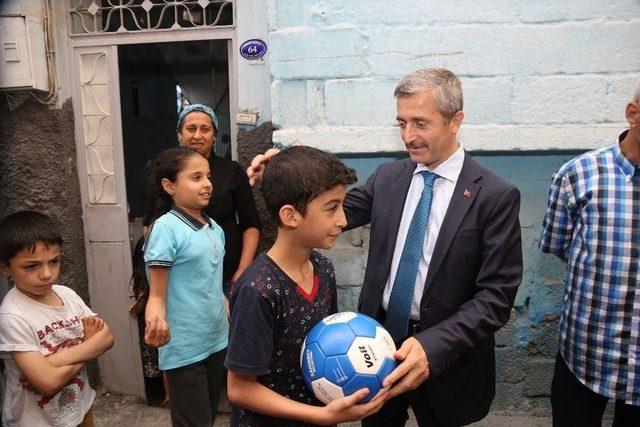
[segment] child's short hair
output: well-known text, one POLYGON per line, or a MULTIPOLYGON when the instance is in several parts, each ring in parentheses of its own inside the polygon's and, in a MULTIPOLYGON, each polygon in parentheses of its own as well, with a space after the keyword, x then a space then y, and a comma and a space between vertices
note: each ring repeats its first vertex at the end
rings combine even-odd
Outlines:
POLYGON ((47 246, 62 245, 63 241, 57 222, 50 217, 42 213, 34 211, 19 211, 5 217, 0 223, 0 262, 6 265, 20 252, 26 249, 33 251, 39 241, 47 246))
POLYGON ((277 223, 281 225, 279 214, 281 207, 288 204, 294 206, 297 211, 304 215, 309 202, 322 193, 338 185, 351 185, 357 180, 355 171, 343 164, 337 156, 308 146, 295 146, 286 149, 277 154, 266 166, 261 186, 267 210, 277 223))

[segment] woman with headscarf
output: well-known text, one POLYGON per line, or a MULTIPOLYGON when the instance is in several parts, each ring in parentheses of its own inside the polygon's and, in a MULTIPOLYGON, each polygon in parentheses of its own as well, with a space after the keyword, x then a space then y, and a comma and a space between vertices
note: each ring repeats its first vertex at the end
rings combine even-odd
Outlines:
MULTIPOLYGON (((244 170, 237 162, 217 156, 212 151, 219 128, 217 116, 209 106, 202 104, 191 104, 184 107, 179 116, 176 128, 179 143, 198 152, 208 159, 210 168, 213 191, 209 204, 203 211, 223 229, 225 236, 225 254, 223 272, 223 288, 227 297, 231 286, 253 260, 258 244, 260 233, 260 224, 251 188, 244 170)), ((143 225, 148 226, 154 218, 153 212, 147 212, 143 225)))

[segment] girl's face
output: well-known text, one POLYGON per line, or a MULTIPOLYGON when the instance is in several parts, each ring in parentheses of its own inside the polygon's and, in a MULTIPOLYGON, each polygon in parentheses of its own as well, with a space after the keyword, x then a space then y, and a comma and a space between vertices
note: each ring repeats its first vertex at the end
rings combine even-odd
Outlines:
POLYGON ((211 117, 203 112, 195 111, 186 115, 181 128, 178 133, 181 144, 196 151, 207 158, 209 158, 216 135, 216 131, 213 125, 211 117))
POLYGON ((207 206, 211 197, 212 185, 209 179, 210 173, 208 161, 202 155, 195 155, 189 157, 173 182, 166 178, 161 181, 164 189, 172 198, 175 206, 189 213, 200 210, 207 206))

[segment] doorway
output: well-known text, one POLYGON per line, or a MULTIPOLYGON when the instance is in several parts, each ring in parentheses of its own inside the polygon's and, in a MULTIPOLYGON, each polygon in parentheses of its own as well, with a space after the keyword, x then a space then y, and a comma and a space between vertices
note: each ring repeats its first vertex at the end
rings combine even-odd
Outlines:
POLYGON ((175 126, 179 92, 194 102, 203 102, 217 106, 221 119, 220 142, 230 141, 224 155, 235 156, 236 127, 229 124, 229 115, 234 118, 237 111, 236 59, 233 53, 237 48, 234 27, 211 28, 189 31, 180 29, 134 34, 100 34, 69 38, 78 171, 83 208, 83 220, 91 305, 110 325, 115 338, 115 346, 98 360, 105 388, 112 391, 146 397, 140 353, 138 326, 125 307, 131 304, 132 246, 135 242, 135 227, 130 227, 129 217, 139 218, 144 209, 144 184, 143 165, 161 150, 176 145, 175 126), (143 58, 137 63, 131 60, 118 61, 121 54, 125 59, 137 55, 143 58), (123 114, 134 120, 123 127, 123 114), (150 131, 158 138, 155 142, 146 137, 150 131), (156 126, 162 126, 163 132, 156 131, 156 126), (121 102, 121 94, 129 100, 121 102), (121 85, 120 78, 128 82, 121 85), (172 100, 165 104, 161 99, 172 100))
MULTIPOLYGON (((201 103, 211 106, 218 116, 219 127, 213 152, 217 155, 231 160, 232 154, 230 120, 229 71, 227 40, 201 40, 180 42, 122 45, 118 47, 118 61, 123 153, 129 224, 129 232, 132 255, 143 234, 143 221, 146 203, 148 164, 160 151, 177 146, 176 124, 179 113, 186 104, 201 103)), ((144 345, 142 330, 144 323, 138 321, 146 399, 152 405, 161 404, 164 397, 161 374, 157 369, 157 351, 144 345)), ((134 256, 132 268, 139 281, 146 278, 135 273, 144 270, 144 263, 134 256)))

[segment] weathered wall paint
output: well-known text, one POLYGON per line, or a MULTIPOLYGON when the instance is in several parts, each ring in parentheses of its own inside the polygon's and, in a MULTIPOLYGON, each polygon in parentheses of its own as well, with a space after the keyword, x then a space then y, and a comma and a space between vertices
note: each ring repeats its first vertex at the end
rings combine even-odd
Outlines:
POLYGON ((610 135, 624 124, 624 106, 640 76, 640 46, 637 29, 640 22, 640 2, 633 0, 508 1, 491 0, 480 3, 474 1, 400 0, 387 5, 360 0, 269 0, 270 59, 272 79, 271 98, 275 143, 290 144, 298 139, 309 145, 341 153, 393 152, 403 150, 395 122, 394 86, 403 75, 423 67, 447 67, 459 75, 463 82, 466 118, 459 139, 471 150, 552 150, 587 149, 607 145, 610 135))

